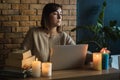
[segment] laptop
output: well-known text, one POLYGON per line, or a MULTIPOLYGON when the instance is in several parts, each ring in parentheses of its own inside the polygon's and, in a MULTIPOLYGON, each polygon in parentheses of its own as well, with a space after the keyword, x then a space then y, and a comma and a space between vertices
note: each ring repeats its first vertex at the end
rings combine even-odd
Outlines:
POLYGON ((86 57, 87 50, 88 48, 88 44, 82 44, 78 45, 58 45, 53 48, 53 50, 54 48, 53 53, 51 57, 52 66, 53 70, 58 70, 71 69, 78 68, 84 66, 85 61, 86 57))

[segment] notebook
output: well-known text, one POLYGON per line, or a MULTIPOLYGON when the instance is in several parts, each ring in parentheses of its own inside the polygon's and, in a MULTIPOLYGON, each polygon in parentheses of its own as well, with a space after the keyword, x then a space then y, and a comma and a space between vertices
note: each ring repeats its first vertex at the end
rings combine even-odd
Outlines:
POLYGON ((78 45, 58 45, 53 48, 53 53, 51 58, 52 66, 53 70, 57 70, 70 69, 76 68, 84 66, 85 61, 86 57, 87 50, 88 48, 88 44, 82 44, 78 45))

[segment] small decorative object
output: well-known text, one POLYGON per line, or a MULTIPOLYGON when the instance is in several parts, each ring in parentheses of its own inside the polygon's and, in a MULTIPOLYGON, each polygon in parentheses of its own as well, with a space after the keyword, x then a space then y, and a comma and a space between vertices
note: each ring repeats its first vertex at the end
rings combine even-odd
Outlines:
POLYGON ((93 53, 93 69, 100 71, 102 70, 102 54, 99 52, 95 52, 97 53, 93 53))
POLYGON ((52 76, 52 63, 50 62, 43 62, 42 65, 42 76, 47 77, 48 77, 52 76))
POLYGON ((108 48, 102 48, 100 52, 102 53, 102 69, 108 70, 109 68, 109 55, 110 51, 108 50, 106 49, 108 48))
POLYGON ((35 77, 40 77, 41 75, 41 62, 40 60, 39 62, 37 57, 35 61, 33 61, 32 66, 32 76, 35 77))

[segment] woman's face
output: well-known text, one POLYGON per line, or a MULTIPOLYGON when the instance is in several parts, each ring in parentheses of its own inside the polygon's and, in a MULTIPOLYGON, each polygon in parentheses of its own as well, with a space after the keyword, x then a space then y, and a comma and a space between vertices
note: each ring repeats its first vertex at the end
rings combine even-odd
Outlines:
POLYGON ((49 23, 50 21, 49 25, 53 27, 60 26, 62 21, 62 9, 60 8, 58 8, 58 10, 54 12, 50 13, 49 18, 49 23))

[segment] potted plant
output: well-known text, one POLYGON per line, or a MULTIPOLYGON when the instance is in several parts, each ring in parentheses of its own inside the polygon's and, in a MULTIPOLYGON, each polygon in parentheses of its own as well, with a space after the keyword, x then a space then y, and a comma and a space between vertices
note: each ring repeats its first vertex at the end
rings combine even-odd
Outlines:
POLYGON ((120 27, 116 26, 117 22, 116 20, 112 20, 109 22, 109 26, 104 26, 104 12, 106 5, 106 1, 104 1, 102 7, 102 9, 100 13, 98 18, 97 23, 96 25, 82 26, 78 26, 70 31, 80 30, 78 29, 87 30, 93 34, 93 36, 91 38, 82 40, 83 41, 78 42, 78 44, 85 43, 89 43, 87 44, 92 43, 93 43, 97 45, 96 49, 95 50, 95 51, 99 51, 104 47, 110 48, 109 47, 109 41, 111 40, 112 41, 116 41, 120 39, 120 27))

